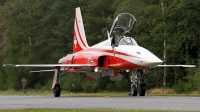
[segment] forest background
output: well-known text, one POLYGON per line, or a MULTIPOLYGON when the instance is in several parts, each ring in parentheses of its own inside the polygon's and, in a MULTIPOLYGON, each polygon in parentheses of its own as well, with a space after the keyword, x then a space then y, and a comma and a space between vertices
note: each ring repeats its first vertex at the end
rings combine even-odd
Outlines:
MULTIPOLYGON (((197 66, 196 68, 167 68, 166 87, 173 89, 178 93, 185 92, 196 91, 200 92, 200 69, 199 65, 200 57, 199 50, 200 52, 200 7, 200 0, 0 0, 0 90, 14 89, 18 90, 22 88, 21 84, 21 80, 24 76, 28 81, 27 88, 31 89, 50 90, 54 72, 38 73, 29 73, 30 70, 38 70, 41 68, 8 68, 1 66, 6 63, 21 64, 50 64, 57 63, 60 58, 68 54, 72 53, 73 29, 74 25, 74 12, 76 7, 81 7, 85 30, 88 43, 90 46, 107 39, 107 35, 106 31, 110 30, 112 23, 117 15, 122 12, 127 12, 132 14, 137 18, 137 23, 131 35, 137 42, 141 46, 146 48, 163 60, 163 54, 166 53, 166 64, 193 64, 197 66), (164 38, 166 42, 166 46, 163 48, 164 38)), ((85 81, 85 74, 71 73, 65 73, 61 78, 62 90, 72 91, 72 84, 75 84, 75 92, 95 92, 107 90, 110 91, 129 91, 130 87, 130 82, 127 75, 124 76, 122 81, 112 82, 106 77, 94 82, 89 82, 85 81)), ((162 88, 163 86, 164 73, 163 68, 153 68, 147 71, 146 80, 147 78, 148 89, 157 88, 162 88)))

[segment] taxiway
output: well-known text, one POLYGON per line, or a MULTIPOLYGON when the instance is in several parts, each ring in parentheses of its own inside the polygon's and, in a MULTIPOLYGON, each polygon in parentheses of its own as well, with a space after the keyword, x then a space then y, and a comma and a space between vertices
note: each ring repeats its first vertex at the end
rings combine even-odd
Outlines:
POLYGON ((58 98, 56 98, 52 96, 28 96, 16 95, 12 96, 8 95, 0 95, 0 109, 12 109, 33 108, 83 108, 92 109, 96 108, 117 109, 138 109, 159 110, 184 110, 195 111, 200 110, 200 97, 194 97, 164 96, 152 96, 138 97, 140 96, 134 97, 89 97, 69 96, 62 96, 58 98))

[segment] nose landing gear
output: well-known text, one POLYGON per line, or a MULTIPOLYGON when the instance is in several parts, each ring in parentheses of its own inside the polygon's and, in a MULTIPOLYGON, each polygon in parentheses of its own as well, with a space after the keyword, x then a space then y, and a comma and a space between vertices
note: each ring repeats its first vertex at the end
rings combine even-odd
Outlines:
POLYGON ((131 81, 131 90, 129 94, 127 95, 132 96, 137 96, 137 94, 140 96, 145 96, 146 90, 146 82, 144 74, 142 70, 131 70, 129 73, 129 77, 131 81))

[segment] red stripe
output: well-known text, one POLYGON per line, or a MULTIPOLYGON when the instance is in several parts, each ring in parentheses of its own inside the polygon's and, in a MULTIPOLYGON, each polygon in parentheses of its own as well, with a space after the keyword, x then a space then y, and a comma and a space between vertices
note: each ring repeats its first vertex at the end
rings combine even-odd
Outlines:
MULTIPOLYGON (((76 25, 80 39, 84 46, 87 48, 83 40, 82 39, 82 35, 81 37, 78 24, 77 17, 76 15, 75 19, 76 25)), ((78 40, 77 39, 77 41, 78 41, 78 40)))
MULTIPOLYGON (((102 49, 96 48, 89 48, 84 50, 85 51, 101 51, 102 52, 113 53, 113 50, 102 49)), ((127 56, 138 58, 141 58, 139 57, 128 54, 120 52, 115 51, 115 54, 127 56)))

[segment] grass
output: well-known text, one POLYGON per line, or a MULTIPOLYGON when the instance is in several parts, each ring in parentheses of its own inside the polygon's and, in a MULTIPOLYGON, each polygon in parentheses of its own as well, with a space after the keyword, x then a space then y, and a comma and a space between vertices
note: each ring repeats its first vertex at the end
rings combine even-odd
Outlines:
POLYGON ((192 91, 189 93, 188 94, 184 93, 178 94, 172 89, 168 89, 164 90, 160 88, 156 88, 154 89, 148 90, 146 94, 150 96, 200 96, 200 94, 196 91, 192 91))
MULTIPOLYGON (((127 93, 129 92, 106 92, 90 93, 83 93, 85 92, 74 93, 66 91, 62 91, 61 94, 61 96, 127 96, 127 93)), ((26 96, 27 95, 53 95, 53 94, 52 90, 45 91, 33 90, 27 90, 26 96)), ((24 95, 23 91, 21 90, 17 91, 13 90, 8 90, 4 91, 0 91, 0 95, 24 95)))
POLYGON ((14 109, 0 110, 2 112, 176 112, 178 111, 166 110, 123 110, 107 109, 41 109, 43 108, 39 109, 36 108, 32 109, 14 109))
MULTIPOLYGON (((146 92, 146 96, 200 96, 200 94, 196 91, 192 91, 191 93, 187 94, 184 93, 180 94, 176 94, 176 92, 174 90, 170 89, 163 90, 160 88, 157 88, 149 90, 146 92)), ((85 92, 79 93, 74 93, 66 91, 62 91, 61 96, 105 96, 103 97, 109 96, 107 97, 112 96, 127 96, 128 92, 114 92, 106 91, 95 93, 83 93, 85 92)), ((27 94, 25 95, 49 95, 53 96, 53 92, 50 90, 46 91, 38 90, 27 90, 27 94)), ((23 91, 21 90, 17 91, 13 90, 8 90, 4 91, 0 91, 0 95, 24 95, 23 91)))

